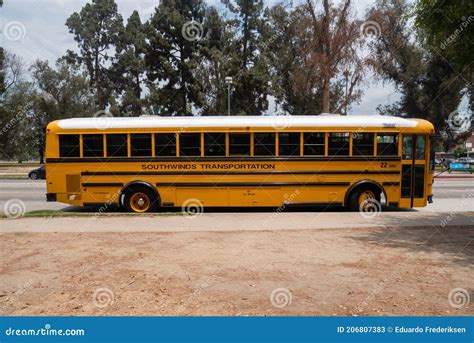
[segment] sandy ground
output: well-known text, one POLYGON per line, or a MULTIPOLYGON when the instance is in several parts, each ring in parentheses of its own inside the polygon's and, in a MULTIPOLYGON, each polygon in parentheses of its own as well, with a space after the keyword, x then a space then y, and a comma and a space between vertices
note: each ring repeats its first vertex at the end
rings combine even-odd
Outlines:
POLYGON ((0 235, 0 315, 474 315, 473 302, 458 309, 449 304, 449 293, 456 288, 463 288, 473 300, 474 232, 472 226, 450 227, 328 229, 284 231, 189 232, 55 233, 4 233, 0 235))

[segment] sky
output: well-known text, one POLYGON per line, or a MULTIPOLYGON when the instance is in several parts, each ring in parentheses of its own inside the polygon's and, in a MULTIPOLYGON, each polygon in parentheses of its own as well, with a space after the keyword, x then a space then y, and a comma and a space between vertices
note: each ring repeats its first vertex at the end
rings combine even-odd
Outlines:
MULTIPOLYGON (((66 19, 74 12, 79 12, 87 0, 4 0, 4 4, 0 11, 0 46, 11 52, 21 56, 27 64, 31 64, 37 59, 48 60, 52 64, 69 49, 74 50, 78 47, 65 25, 66 19)), ((375 114, 377 106, 381 104, 389 104, 398 100, 400 96, 392 84, 374 80, 370 75, 361 87, 364 93, 359 104, 353 104, 348 114, 375 114)), ((116 0, 119 11, 125 21, 134 10, 138 11, 143 21, 147 20, 153 13, 160 0, 116 0)), ((362 18, 367 9, 373 5, 374 0, 355 0, 354 5, 356 16, 362 18)), ((206 0, 207 5, 222 6, 219 0, 206 0)), ((267 114, 273 114, 275 108, 273 99, 270 99, 270 105, 267 114)), ((276 0, 264 0, 267 6, 273 5, 276 0)))

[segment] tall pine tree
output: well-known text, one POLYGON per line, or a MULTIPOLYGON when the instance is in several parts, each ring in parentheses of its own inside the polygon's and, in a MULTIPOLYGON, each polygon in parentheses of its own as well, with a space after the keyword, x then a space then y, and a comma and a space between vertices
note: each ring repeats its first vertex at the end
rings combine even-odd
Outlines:
POLYGON ((200 107, 203 101, 202 84, 195 76, 195 72, 200 60, 199 41, 203 34, 202 25, 204 14, 205 6, 202 0, 163 0, 148 23, 147 35, 149 42, 145 58, 147 71, 148 85, 150 92, 148 99, 153 108, 153 113, 163 115, 192 115, 194 107, 200 107))
POLYGON ((269 66, 265 56, 261 54, 263 41, 262 37, 262 33, 265 23, 263 16, 263 10, 264 6, 262 0, 222 0, 228 9, 232 14, 232 18, 227 22, 234 30, 235 34, 231 41, 231 49, 236 52, 233 56, 227 75, 233 77, 233 91, 232 114, 239 115, 261 115, 268 107, 267 96, 269 92, 269 66))
POLYGON ((109 68, 113 58, 113 49, 117 43, 119 34, 123 27, 123 21, 121 16, 118 12, 117 6, 114 0, 92 0, 92 3, 88 3, 81 9, 80 13, 75 12, 67 19, 66 24, 70 32, 74 34, 74 38, 78 44, 79 49, 79 53, 68 50, 66 58, 71 63, 78 63, 85 66, 88 72, 91 84, 95 88, 97 106, 99 110, 104 110, 108 103, 108 97, 110 96, 112 89, 109 78, 109 68))

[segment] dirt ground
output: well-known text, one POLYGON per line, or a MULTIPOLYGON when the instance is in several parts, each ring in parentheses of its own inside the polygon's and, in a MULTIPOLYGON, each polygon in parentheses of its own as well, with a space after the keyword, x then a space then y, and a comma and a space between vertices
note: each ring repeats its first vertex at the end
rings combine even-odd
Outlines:
POLYGON ((447 227, 440 229, 427 227, 392 229, 330 229, 326 230, 154 233, 9 233, 0 236, 0 315, 474 315, 473 301, 457 309, 448 303, 449 293, 456 288, 465 289, 473 300, 474 250, 474 229, 470 227, 447 227))

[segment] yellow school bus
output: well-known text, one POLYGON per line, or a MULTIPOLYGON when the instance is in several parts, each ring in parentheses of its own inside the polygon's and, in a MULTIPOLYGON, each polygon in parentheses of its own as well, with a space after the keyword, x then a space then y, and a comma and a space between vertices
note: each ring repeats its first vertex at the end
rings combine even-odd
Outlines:
POLYGON ((432 189, 434 162, 430 149, 434 126, 427 120, 375 115, 365 116, 345 116, 325 114, 316 116, 158 117, 152 116, 117 118, 73 118, 51 122, 47 127, 46 154, 47 201, 56 201, 78 206, 114 204, 129 212, 149 212, 165 207, 201 206, 206 207, 276 207, 283 206, 340 205, 354 211, 361 210, 374 203, 397 207, 422 207, 432 200, 432 189))

